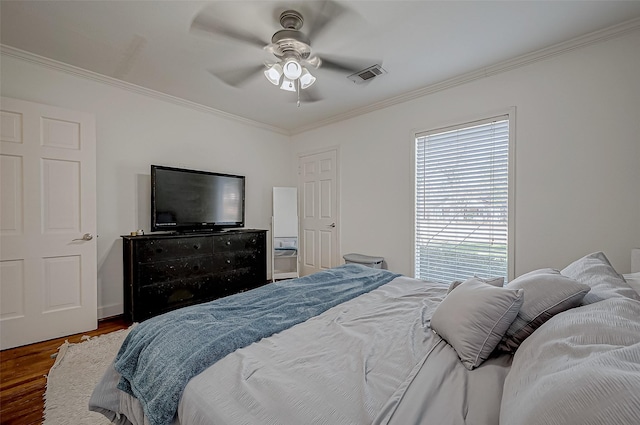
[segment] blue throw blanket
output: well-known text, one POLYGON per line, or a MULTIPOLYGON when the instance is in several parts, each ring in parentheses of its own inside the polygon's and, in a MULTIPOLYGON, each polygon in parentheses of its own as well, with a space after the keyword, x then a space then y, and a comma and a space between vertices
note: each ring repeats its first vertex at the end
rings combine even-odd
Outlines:
POLYGON ((229 353, 309 319, 334 306, 377 288, 399 276, 386 270, 378 270, 354 264, 348 264, 301 278, 268 284, 251 291, 236 294, 207 303, 176 310, 142 322, 131 331, 125 340, 116 358, 114 366, 121 376, 118 388, 138 398, 151 425, 169 425, 176 414, 181 395, 189 380, 229 353))

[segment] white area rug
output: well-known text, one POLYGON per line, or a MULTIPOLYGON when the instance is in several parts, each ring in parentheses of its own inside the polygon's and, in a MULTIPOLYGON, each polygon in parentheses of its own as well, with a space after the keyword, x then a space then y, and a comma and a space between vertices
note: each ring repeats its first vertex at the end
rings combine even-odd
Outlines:
POLYGON ((86 341, 76 344, 65 343, 59 348, 57 358, 48 375, 45 394, 44 425, 99 425, 111 423, 102 415, 88 410, 88 404, 92 391, 117 353, 124 339, 131 328, 91 338, 85 337, 86 341))

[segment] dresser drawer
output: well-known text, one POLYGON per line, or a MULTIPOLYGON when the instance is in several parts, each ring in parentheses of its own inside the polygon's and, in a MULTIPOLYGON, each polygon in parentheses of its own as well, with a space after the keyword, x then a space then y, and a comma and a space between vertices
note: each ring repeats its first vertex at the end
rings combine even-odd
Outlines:
POLYGON ((137 246, 136 257, 137 262, 142 263, 152 262, 195 255, 210 255, 213 251, 213 238, 209 237, 184 237, 180 238, 170 238, 142 240, 136 242, 137 246))
POLYGON ((241 292, 245 289, 247 289, 262 285, 265 283, 265 279, 261 275, 260 271, 254 268, 240 268, 218 274, 218 281, 220 286, 231 293, 241 292))
POLYGON ((187 278, 203 276, 213 273, 214 267, 211 256, 194 256, 190 257, 186 257, 174 260, 161 261, 139 264, 137 276, 140 286, 144 286, 152 284, 176 280, 182 278, 187 278))
POLYGON ((252 251, 224 252, 218 252, 213 255, 213 269, 216 271, 227 271, 240 268, 255 267, 259 267, 258 259, 262 257, 262 253, 261 250, 256 250, 252 251))
POLYGON ((214 252, 244 250, 251 250, 262 246, 265 239, 263 235, 258 233, 240 233, 238 234, 228 234, 220 235, 214 238, 214 252))
POLYGON ((200 303, 227 295, 228 291, 225 285, 220 283, 218 278, 212 275, 195 278, 183 279, 175 281, 159 283, 139 288, 138 301, 136 308, 137 317, 133 320, 142 320, 160 313, 196 303, 200 303))

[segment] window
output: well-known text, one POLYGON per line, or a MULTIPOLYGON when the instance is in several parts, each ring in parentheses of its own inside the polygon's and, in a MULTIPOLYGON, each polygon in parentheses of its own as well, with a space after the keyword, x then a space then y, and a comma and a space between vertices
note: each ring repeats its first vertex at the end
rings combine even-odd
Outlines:
POLYGON ((415 202, 415 276, 420 279, 446 283, 475 276, 484 278, 502 276, 507 280, 511 273, 509 236, 510 232, 510 221, 509 156, 510 149, 509 114, 464 125, 417 134, 415 142, 416 185, 415 202))

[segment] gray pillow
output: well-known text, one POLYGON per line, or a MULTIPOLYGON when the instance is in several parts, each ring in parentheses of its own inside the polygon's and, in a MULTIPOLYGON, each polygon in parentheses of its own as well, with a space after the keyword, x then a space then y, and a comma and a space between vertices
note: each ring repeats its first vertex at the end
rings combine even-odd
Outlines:
MULTIPOLYGON (((474 276, 474 278, 479 280, 490 285, 498 287, 503 287, 504 285, 504 277, 497 277, 486 279, 480 278, 476 276, 474 276)), ((461 281, 453 281, 450 285, 447 294, 449 293, 463 282, 461 281)))
POLYGON ((471 371, 489 357, 515 318, 523 302, 524 291, 520 289, 512 289, 496 287, 485 283, 477 278, 471 278, 459 285, 456 289, 446 296, 436 309, 431 320, 431 328, 454 348, 464 366, 471 371))
POLYGON ((580 283, 575 280, 560 274, 559 270, 549 269, 540 269, 522 275, 509 283, 506 288, 515 289, 522 289, 524 293, 524 301, 515 319, 508 329, 498 347, 499 351, 514 352, 520 344, 540 326, 556 314, 572 308, 580 306, 583 299, 590 290, 588 285, 580 283))
POLYGON ((560 271, 562 274, 590 286, 591 290, 584 298, 582 304, 585 305, 589 304, 613 297, 623 297, 640 300, 640 296, 627 284, 622 276, 616 272, 603 252, 595 252, 575 261, 560 271))

